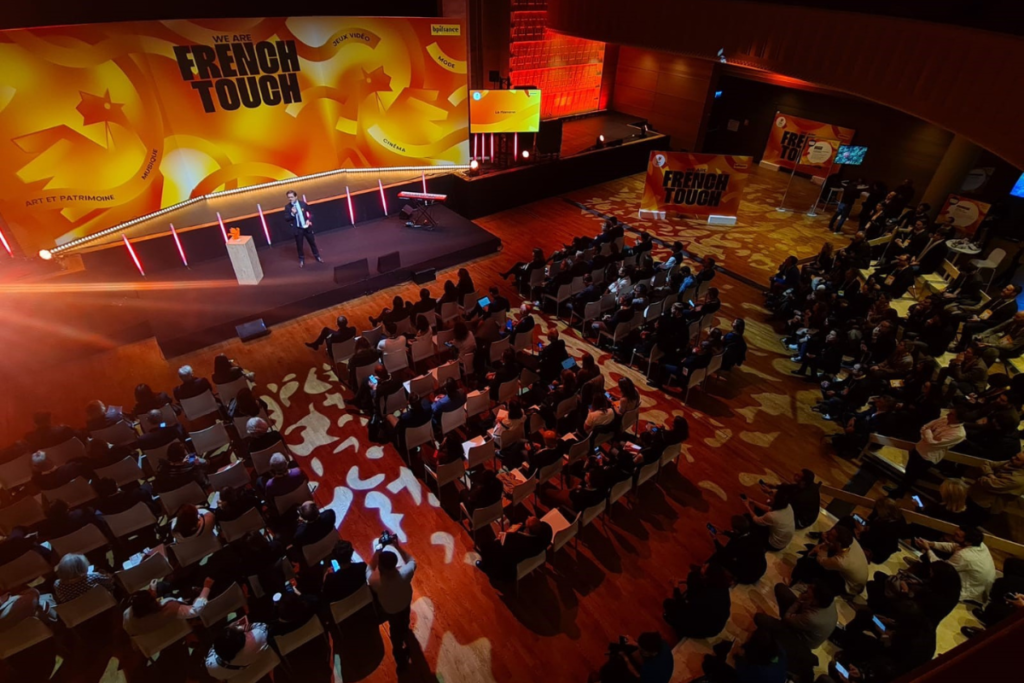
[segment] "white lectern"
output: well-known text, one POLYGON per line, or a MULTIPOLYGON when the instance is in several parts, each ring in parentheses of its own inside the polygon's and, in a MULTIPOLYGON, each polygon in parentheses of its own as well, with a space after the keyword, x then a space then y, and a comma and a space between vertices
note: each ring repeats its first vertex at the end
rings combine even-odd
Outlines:
POLYGON ((242 236, 236 239, 229 239, 227 246, 228 253, 239 284, 244 285, 256 285, 263 279, 263 273, 253 238, 249 236, 242 236))

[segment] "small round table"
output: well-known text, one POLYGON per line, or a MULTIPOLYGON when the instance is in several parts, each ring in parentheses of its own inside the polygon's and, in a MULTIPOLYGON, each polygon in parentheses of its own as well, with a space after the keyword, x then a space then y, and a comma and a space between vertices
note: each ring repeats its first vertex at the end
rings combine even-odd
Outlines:
POLYGON ((954 266, 961 255, 966 255, 973 256, 981 253, 981 248, 972 242, 966 239, 950 239, 946 241, 946 246, 955 254, 951 262, 954 266))

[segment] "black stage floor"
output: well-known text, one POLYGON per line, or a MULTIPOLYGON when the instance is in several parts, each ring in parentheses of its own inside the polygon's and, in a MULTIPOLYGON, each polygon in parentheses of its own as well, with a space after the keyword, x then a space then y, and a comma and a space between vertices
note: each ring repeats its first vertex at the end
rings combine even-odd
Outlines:
POLYGON ((52 316, 74 325, 78 316, 87 314, 90 320, 80 322, 115 346, 155 336, 165 356, 170 358, 236 336, 235 325, 262 317, 268 327, 408 280, 413 272, 430 268, 442 269, 501 250, 500 239, 445 207, 437 206, 433 212, 440 225, 433 232, 408 228, 397 215, 317 234, 317 241, 324 263, 318 263, 307 253, 305 268, 299 268, 294 241, 282 242, 258 250, 265 278, 256 286, 238 286, 228 257, 205 262, 192 268, 163 271, 148 279, 86 270, 60 278, 61 293, 22 294, 16 304, 45 319, 52 316), (365 258, 369 261, 369 278, 346 285, 334 284, 334 267, 365 258), (376 270, 379 256, 398 250, 402 261, 399 270, 380 275, 376 270))

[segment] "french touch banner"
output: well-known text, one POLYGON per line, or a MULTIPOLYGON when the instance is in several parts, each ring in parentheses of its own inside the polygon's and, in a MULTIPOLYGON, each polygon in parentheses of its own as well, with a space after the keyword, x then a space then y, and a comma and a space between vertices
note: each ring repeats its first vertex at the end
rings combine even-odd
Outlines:
MULTIPOLYGON (((799 162, 796 171, 818 177, 824 177, 829 171, 834 154, 840 143, 848 146, 853 139, 856 130, 797 117, 780 112, 776 112, 762 160, 788 170, 792 170, 795 163, 799 162), (833 146, 833 154, 825 161, 810 162, 805 158, 801 158, 810 140, 830 142, 833 146)), ((831 171, 835 173, 841 169, 837 166, 831 171)))
POLYGON ((30 252, 114 225, 200 195, 336 169, 469 163, 466 32, 458 20, 321 17, 142 22, 0 31, 0 214, 23 249, 30 252))
POLYGON ((714 215, 736 217, 743 191, 751 170, 752 158, 747 156, 734 156, 655 151, 651 153, 645 181, 645 188, 639 212, 639 218, 664 220, 671 214, 682 214, 694 216, 707 216, 714 215))

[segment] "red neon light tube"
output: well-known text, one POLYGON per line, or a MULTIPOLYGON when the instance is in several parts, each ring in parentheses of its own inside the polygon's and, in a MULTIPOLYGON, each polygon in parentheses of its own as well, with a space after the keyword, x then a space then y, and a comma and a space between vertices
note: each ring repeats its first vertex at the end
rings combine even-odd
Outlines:
POLYGON ((385 217, 388 215, 388 209, 384 189, 382 185, 382 181, 378 179, 379 188, 385 217))
POLYGON ((228 237, 223 221, 219 212, 216 213, 221 232, 225 243, 229 242, 228 241, 228 237))
POLYGON ((185 252, 181 243, 177 232, 173 224, 170 224, 170 227, 173 238, 176 245, 182 261, 185 266, 188 267, 188 264, 185 252))
POLYGON ((0 242, 9 255, 9 256, 13 258, 13 253, 12 249, 2 231, 0 231, 0 242))
POLYGON ((142 265, 135 251, 131 245, 126 235, 122 232, 122 237, 125 245, 130 255, 141 275, 145 278, 145 273, 143 269, 142 265))
POLYGON ((495 138, 494 133, 490 133, 490 159, 493 164, 495 155, 495 138))
POLYGON ((518 159, 518 133, 514 133, 514 150, 513 161, 515 162, 516 159, 518 159))
POLYGON ((272 243, 267 224, 260 203, 257 206, 263 230, 268 243, 268 245, 272 243))
POLYGON ((352 225, 355 225, 355 219, 353 206, 349 188, 350 187, 346 186, 346 194, 349 214, 352 225))

